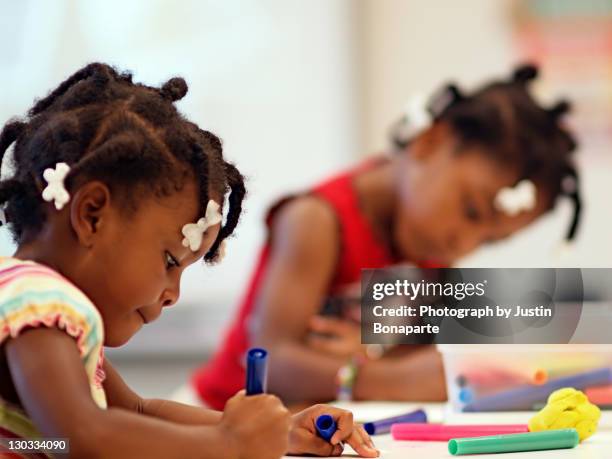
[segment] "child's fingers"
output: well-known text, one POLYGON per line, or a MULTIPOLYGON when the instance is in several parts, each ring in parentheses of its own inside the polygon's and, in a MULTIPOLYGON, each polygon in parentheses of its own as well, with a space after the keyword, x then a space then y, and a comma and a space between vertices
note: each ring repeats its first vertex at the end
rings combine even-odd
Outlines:
POLYGON ((328 317, 315 316, 310 319, 310 328, 314 331, 321 333, 326 333, 336 335, 345 335, 352 334, 356 326, 343 319, 332 318, 328 317))
POLYGON ((331 438, 329 443, 336 446, 340 445, 344 442, 348 443, 361 457, 379 457, 379 452, 375 447, 369 435, 361 425, 354 424, 353 416, 352 412, 326 405, 317 405, 313 407, 313 415, 317 415, 325 413, 330 415, 334 418, 337 427, 336 431, 331 438))
POLYGON ((299 429, 292 437, 290 443, 290 454, 310 454, 320 456, 340 456, 342 453, 344 448, 341 443, 334 445, 317 436, 305 429, 299 429))
POLYGON ((324 337, 310 335, 307 340, 307 343, 310 348, 314 350, 326 353, 330 353, 336 355, 347 356, 351 355, 353 348, 351 344, 339 339, 332 339, 324 337))
POLYGON ((346 441, 357 432, 357 435, 364 440, 367 445, 373 448, 375 447, 369 435, 362 426, 354 423, 352 412, 337 408, 325 406, 325 410, 336 420, 337 430, 329 441, 333 444, 346 441))
POLYGON ((371 448, 376 450, 376 448, 373 441, 370 436, 362 425, 361 424, 357 426, 356 426, 365 442, 371 447, 371 448))
POLYGON ((242 390, 241 390, 235 394, 227 401, 227 405, 231 406, 232 405, 243 399, 246 395, 246 393, 244 389, 242 390))
POLYGON ((359 456, 371 458, 379 456, 379 451, 375 448, 373 443, 366 431, 359 425, 355 425, 353 432, 349 438, 346 441, 355 451, 359 456))
POLYGON ((349 438, 352 434, 355 428, 352 412, 332 407, 326 406, 325 408, 328 414, 330 414, 335 420, 337 428, 330 440, 330 443, 337 444, 349 438))

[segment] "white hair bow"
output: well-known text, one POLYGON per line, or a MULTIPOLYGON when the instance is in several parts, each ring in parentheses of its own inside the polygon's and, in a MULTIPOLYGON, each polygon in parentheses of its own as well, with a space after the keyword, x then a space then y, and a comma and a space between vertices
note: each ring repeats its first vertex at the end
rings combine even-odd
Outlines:
POLYGON ((404 110, 405 126, 405 133, 408 138, 414 137, 415 135, 429 127, 433 123, 433 118, 428 109, 428 101, 425 95, 421 93, 417 93, 412 96, 406 105, 404 110))
POLYGON ((42 197, 45 201, 49 202, 53 200, 57 210, 61 210, 66 203, 70 200, 70 196, 64 185, 65 178, 71 169, 64 161, 56 164, 55 168, 48 168, 44 170, 43 177, 48 184, 44 189, 42 193, 42 197))
POLYGON ((521 181, 514 187, 506 187, 501 189, 497 194, 494 201, 494 204, 497 209, 511 216, 514 216, 523 211, 528 211, 533 209, 536 204, 536 188, 534 184, 531 180, 526 179, 521 181))
POLYGON ((222 216, 219 211, 220 205, 213 200, 209 200, 204 217, 199 219, 196 223, 189 223, 183 226, 182 231, 181 231, 184 237, 181 244, 185 247, 189 247, 194 252, 199 251, 203 238, 203 234, 209 227, 221 222, 222 216))

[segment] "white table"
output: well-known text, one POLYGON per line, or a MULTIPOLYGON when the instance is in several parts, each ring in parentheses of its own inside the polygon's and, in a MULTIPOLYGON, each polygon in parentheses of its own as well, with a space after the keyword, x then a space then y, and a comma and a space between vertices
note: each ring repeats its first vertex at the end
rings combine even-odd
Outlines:
MULTIPOLYGON (((515 453, 462 456, 452 456, 447 449, 447 442, 428 442, 394 441, 390 435, 377 436, 373 437, 376 446, 381 452, 381 458, 396 459, 431 459, 461 457, 480 459, 530 458, 555 459, 612 459, 612 411, 603 412, 598 432, 592 437, 573 449, 555 450, 515 453)), ((526 423, 534 412, 492 413, 479 413, 459 414, 450 412, 444 404, 425 404, 386 402, 356 402, 354 403, 337 403, 336 406, 350 410, 355 414, 355 419, 361 422, 373 420, 408 412, 418 408, 423 408, 427 413, 430 422, 445 422, 451 424, 477 424, 490 423, 507 424, 526 423)), ((346 448, 343 457, 357 457, 350 448, 346 448)))

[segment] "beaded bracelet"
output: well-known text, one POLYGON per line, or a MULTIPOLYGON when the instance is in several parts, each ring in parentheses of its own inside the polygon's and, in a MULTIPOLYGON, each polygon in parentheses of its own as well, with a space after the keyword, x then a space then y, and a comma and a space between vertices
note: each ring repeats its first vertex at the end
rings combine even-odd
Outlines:
POLYGON ((363 362, 363 357, 355 356, 339 369, 336 376, 337 392, 337 401, 349 401, 353 399, 353 390, 359 371, 360 366, 363 362))

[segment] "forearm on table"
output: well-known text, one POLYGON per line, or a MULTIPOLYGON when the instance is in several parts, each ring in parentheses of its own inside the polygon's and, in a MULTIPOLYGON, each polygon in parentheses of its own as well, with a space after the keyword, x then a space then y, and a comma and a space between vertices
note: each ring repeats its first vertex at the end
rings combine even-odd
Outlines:
MULTIPOLYGON (((360 366, 353 392, 353 397, 358 400, 402 400, 437 401, 445 399, 444 381, 441 362, 438 353, 420 350, 401 357, 367 361, 360 366)), ((320 402, 335 400, 337 393, 336 379, 339 368, 348 363, 346 359, 326 355, 308 348, 300 343, 286 342, 265 344, 271 352, 268 383, 270 392, 277 394, 288 403, 305 401, 320 402)))
POLYGON ((335 378, 339 368, 345 363, 344 359, 326 355, 308 348, 304 344, 287 341, 265 344, 270 353, 268 376, 268 388, 270 392, 278 395, 287 403, 306 401, 318 402, 334 400, 336 396, 335 378))
POLYGON ((411 344, 401 344, 392 347, 385 351, 384 358, 390 358, 401 357, 409 355, 415 352, 419 352, 427 349, 432 347, 431 345, 411 344))
POLYGON ((384 358, 379 360, 369 361, 360 368, 353 391, 354 398, 358 400, 386 400, 409 401, 441 401, 446 399, 444 375, 440 358, 438 353, 422 350, 401 357, 391 358, 384 358))
POLYGON ((188 405, 172 401, 160 399, 143 399, 140 411, 144 414, 161 419, 181 424, 202 425, 212 425, 216 424, 221 420, 222 412, 204 408, 188 405))
POLYGON ((146 457, 151 459, 160 458, 220 458, 223 453, 229 458, 232 451, 218 426, 187 426, 137 414, 120 408, 110 408, 98 413, 95 420, 89 423, 76 435, 70 435, 71 457, 108 457, 119 458, 146 457))

